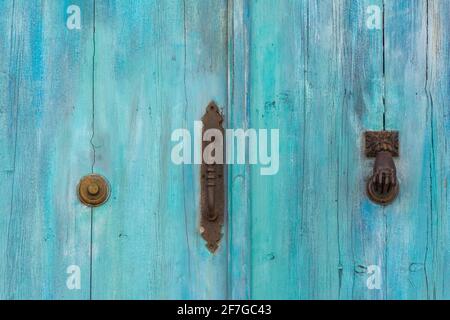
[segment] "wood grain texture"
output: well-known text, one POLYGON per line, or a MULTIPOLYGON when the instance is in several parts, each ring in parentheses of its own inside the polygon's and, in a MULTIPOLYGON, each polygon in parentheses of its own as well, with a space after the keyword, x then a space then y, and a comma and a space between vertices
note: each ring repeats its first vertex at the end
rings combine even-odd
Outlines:
POLYGON ((80 4, 84 21, 81 30, 69 31, 66 27, 66 10, 70 1, 1 1, 2 17, 0 24, 0 121, 0 152, 1 156, 0 173, 0 299, 80 299, 89 298, 90 250, 90 211, 80 205, 76 197, 76 185, 81 176, 90 170, 91 158, 89 141, 90 137, 92 56, 91 7, 80 4), (71 290, 66 287, 67 269, 72 264, 81 268, 81 290, 71 290))
POLYGON ((384 255, 384 237, 380 236, 384 229, 384 221, 379 208, 369 203, 364 194, 364 178, 371 170, 362 153, 361 139, 364 129, 382 129, 382 33, 365 29, 365 13, 369 2, 337 1, 332 3, 317 1, 253 1, 250 7, 251 25, 250 50, 250 77, 251 125, 257 127, 280 127, 281 145, 280 156, 282 160, 279 175, 272 177, 260 177, 256 169, 252 171, 251 181, 252 245, 252 273, 256 280, 252 281, 251 297, 258 298, 330 299, 371 298, 381 297, 379 293, 369 291, 366 286, 367 266, 382 263, 384 255))
MULTIPOLYGON (((250 79, 251 123, 280 126, 279 113, 275 119, 272 113, 278 110, 274 92, 289 85, 297 76, 295 70, 304 69, 304 100, 294 104, 304 109, 303 117, 297 117, 297 109, 281 108, 291 121, 289 130, 302 138, 297 156, 280 153, 286 167, 287 159, 304 157, 300 168, 289 167, 287 176, 281 173, 268 184, 252 170, 251 180, 252 246, 252 274, 258 274, 258 280, 252 281, 251 297, 304 298, 378 299, 389 298, 431 298, 424 260, 432 249, 429 243, 430 228, 443 228, 437 221, 427 223, 432 215, 429 178, 430 174, 431 123, 426 101, 424 93, 426 62, 427 5, 418 2, 398 1, 394 2, 336 1, 329 3, 314 1, 304 2, 302 8, 285 10, 292 2, 286 1, 278 2, 280 15, 273 15, 275 3, 255 1, 250 4, 251 27, 250 48, 250 79), (372 161, 362 155, 362 135, 365 130, 378 130, 400 128, 404 153, 399 161, 400 180, 404 188, 396 205, 384 209, 369 202, 365 195, 365 179, 371 172, 372 161), (386 19, 384 28, 371 30, 366 27, 367 7, 374 4, 385 10, 386 19), (382 282, 380 290, 368 290, 367 281, 371 265, 381 269, 382 282), (281 261, 277 263, 274 252, 267 253, 268 263, 261 257, 268 248, 276 248, 281 261), (270 105, 270 96, 274 110, 265 109, 260 119, 257 115, 260 107, 270 105), (295 47, 294 53, 306 56, 300 63, 289 50, 289 46, 295 47), (290 21, 295 15, 285 13, 306 12, 306 16, 290 21), (293 286, 290 277, 294 272, 299 287, 293 286), (306 36, 300 46, 296 42, 306 29, 306 36), (299 220, 288 221, 291 213, 298 214, 299 220), (278 72, 288 61, 289 71, 278 72), (294 199, 298 199, 297 206, 286 208, 294 199), (290 41, 280 40, 280 29, 290 41), (293 254, 297 255, 291 264, 288 258, 293 254), (413 104, 416 109, 406 111, 413 104)), ((290 144, 281 137, 283 147, 290 144)), ((442 267, 442 253, 438 259, 442 267)))
POLYGON ((46 1, 0 0, 0 215, 0 299, 450 299, 450 207, 447 186, 450 175, 449 141, 450 131, 450 0, 228 0, 46 1), (227 128, 280 129, 280 170, 276 176, 262 176, 258 165, 228 165, 228 216, 219 250, 211 255, 199 233, 200 167, 196 165, 175 165, 171 160, 172 130, 186 127, 192 134, 194 121, 199 120, 212 99, 223 110, 227 128), (371 173, 373 160, 364 157, 362 136, 365 130, 400 130, 400 157, 396 159, 401 195, 391 206, 381 207, 370 202, 365 194, 366 180, 371 173), (112 192, 108 203, 91 210, 79 204, 75 190, 80 177, 92 172, 103 174, 110 182, 112 192), (82 30, 67 30, 67 7, 72 4, 81 6, 82 30), (81 267, 81 290, 68 290, 66 268, 72 264, 81 267), (384 18, 381 28, 368 29, 369 6, 379 6, 384 18), (373 266, 381 269, 381 288, 370 290, 366 284, 373 266))
POLYGON ((366 195, 366 180, 372 173, 373 159, 365 158, 363 135, 366 130, 383 130, 384 95, 383 60, 383 29, 369 29, 366 22, 369 18, 368 7, 377 5, 382 11, 383 5, 382 1, 368 1, 346 1, 342 3, 344 8, 342 20, 340 24, 341 32, 339 46, 343 47, 338 58, 342 64, 340 74, 342 101, 339 105, 337 112, 338 181, 337 210, 339 241, 339 290, 337 299, 384 299, 386 290, 385 282, 381 281, 381 288, 370 290, 366 284, 374 265, 383 271, 385 263, 385 219, 381 207, 371 202, 366 195))
POLYGON ((427 267, 430 271, 428 279, 429 297, 435 299, 450 299, 450 288, 448 284, 450 279, 450 211, 448 191, 448 185, 450 170, 449 146, 450 128, 449 122, 450 116, 450 23, 449 17, 450 13, 450 1, 438 0, 440 1, 428 1, 428 7, 427 24, 428 28, 427 43, 427 81, 426 85, 427 95, 427 102, 430 109, 431 135, 431 194, 432 198, 428 240, 430 249, 427 255, 427 267))
POLYGON ((227 93, 227 1, 160 1, 146 0, 133 2, 97 1, 95 12, 95 130, 93 141, 96 158, 94 170, 106 176, 112 185, 112 197, 106 205, 94 210, 93 233, 93 298, 169 299, 212 299, 225 298, 227 291, 227 242, 225 237, 214 256, 207 250, 198 230, 199 218, 200 174, 198 165, 175 165, 171 160, 171 134, 174 129, 186 128, 193 132, 194 120, 200 120, 208 104, 212 99, 225 110, 228 98, 227 93))
MULTIPOLYGON (((250 170, 249 165, 235 165, 228 166, 228 193, 229 231, 228 244, 229 248, 228 257, 228 298, 237 299, 251 299, 251 281, 252 277, 251 260, 251 219, 249 182, 250 184, 250 170)), ((240 128, 245 130, 249 129, 249 116, 250 112, 249 93, 249 8, 247 0, 234 0, 229 2, 228 12, 229 48, 229 93, 228 128, 240 128)))
POLYGON ((305 96, 305 74, 306 9, 302 1, 249 1, 250 22, 249 63, 249 74, 250 127, 257 129, 280 129, 280 164, 279 172, 272 176, 261 176, 259 165, 253 165, 250 170, 251 246, 251 297, 255 299, 286 298, 296 298, 300 296, 300 286, 310 270, 307 261, 303 259, 300 242, 303 235, 302 224, 302 216, 304 211, 302 195, 305 191, 299 182, 303 180, 305 166, 303 157, 304 139, 298 134, 304 132, 305 120, 304 100, 305 96))
POLYGON ((427 1, 385 1, 385 108, 386 130, 400 130, 400 157, 397 162, 398 176, 400 184, 400 193, 398 199, 384 210, 386 217, 386 266, 384 271, 387 291, 386 299, 424 299, 433 297, 433 291, 428 278, 434 272, 428 265, 433 246, 430 241, 432 209, 431 180, 431 158, 432 150, 431 127, 431 109, 427 95, 427 1))

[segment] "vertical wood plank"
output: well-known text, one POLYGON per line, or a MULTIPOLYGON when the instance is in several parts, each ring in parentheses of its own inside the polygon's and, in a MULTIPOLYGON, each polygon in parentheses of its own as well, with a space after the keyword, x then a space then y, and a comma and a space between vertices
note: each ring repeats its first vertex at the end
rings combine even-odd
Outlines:
POLYGON ((250 26, 249 65, 249 77, 250 127, 257 129, 280 129, 279 151, 280 165, 279 172, 272 176, 262 176, 260 172, 261 166, 252 164, 250 171, 251 180, 250 184, 251 196, 250 204, 251 212, 251 268, 252 272, 251 285, 251 296, 255 299, 291 299, 300 297, 302 292, 307 292, 304 280, 310 270, 304 259, 301 243, 304 232, 301 221, 305 211, 302 202, 304 166, 304 140, 302 136, 305 124, 305 86, 306 22, 306 9, 304 1, 270 1, 249 1, 250 26))
POLYGON ((300 284, 301 288, 300 297, 306 299, 335 299, 339 297, 340 256, 338 202, 338 137, 343 89, 341 84, 343 66, 341 58, 343 51, 343 45, 342 41, 343 29, 344 5, 342 1, 335 1, 331 3, 322 1, 309 1, 307 12, 307 44, 304 119, 304 127, 301 135, 304 140, 302 146, 302 192, 300 196, 301 206, 301 215, 300 219, 301 233, 299 247, 301 251, 299 268, 303 271, 300 275, 300 284))
POLYGON ((426 266, 431 273, 428 279, 430 297, 436 299, 450 299, 450 253, 449 249, 450 245, 450 203, 447 189, 450 175, 450 124, 450 41, 450 1, 437 0, 428 2, 428 36, 427 47, 428 51, 427 68, 427 95, 430 114, 432 135, 431 139, 431 192, 432 202, 430 223, 431 229, 428 235, 429 247, 426 266))
POLYGON ((198 2, 194 1, 161 1, 143 0, 134 2, 108 1, 96 2, 95 31, 96 54, 95 71, 95 133, 93 140, 96 157, 94 170, 108 177, 112 187, 111 199, 106 205, 94 210, 93 250, 93 298, 182 299, 225 298, 227 289, 227 243, 225 235, 217 252, 211 255, 198 231, 200 190, 198 165, 175 165, 171 160, 171 149, 176 143, 171 141, 172 130, 185 127, 193 134, 194 120, 200 120, 209 102, 213 99, 222 109, 227 107, 227 1, 198 2))
POLYGON ((289 298, 322 299, 381 298, 385 297, 385 289, 372 291, 366 286, 368 266, 375 265, 383 269, 385 252, 385 221, 381 208, 369 202, 365 194, 365 176, 370 174, 372 162, 363 156, 362 134, 366 130, 382 129, 383 117, 383 49, 382 30, 370 30, 366 29, 367 7, 375 4, 382 8, 382 1, 337 1, 332 3, 317 1, 300 2, 296 1, 252 1, 249 8, 250 24, 250 127, 280 127, 281 164, 280 171, 275 177, 260 177, 257 167, 251 170, 251 237, 252 267, 251 296, 257 298, 289 298))
POLYGON ((91 163, 89 141, 90 137, 92 54, 92 11, 90 6, 80 3, 82 15, 82 30, 68 30, 66 26, 67 7, 74 2, 64 1, 1 1, 2 15, 0 26, 0 128, 2 136, 0 140, 0 211, 0 298, 5 299, 78 299, 89 298, 90 250, 90 211, 79 204, 76 195, 76 186, 81 176, 89 170, 91 163), (79 266, 81 273, 81 290, 69 290, 65 283, 68 277, 66 270, 71 265, 79 266))
POLYGON ((337 202, 338 210, 339 254, 339 299, 383 299, 386 291, 382 273, 381 288, 369 288, 367 284, 372 268, 383 271, 385 264, 385 220, 382 207, 372 203, 366 195, 366 180, 372 173, 373 159, 367 159, 364 154, 363 132, 369 130, 383 130, 383 100, 384 93, 383 68, 383 36, 382 23, 375 27, 377 17, 382 19, 383 1, 364 0, 360 1, 349 0, 344 2, 341 42, 343 49, 339 57, 342 64, 342 74, 340 78, 343 87, 342 100, 337 110, 337 132, 336 139, 338 146, 338 197, 337 202), (375 16, 378 9, 379 17, 375 16))
MULTIPOLYGON (((183 119, 190 132, 194 132, 193 123, 202 117, 210 100, 214 100, 220 108, 227 123, 228 89, 228 5, 226 0, 208 1, 184 0, 183 6, 184 10, 185 50, 184 69, 184 115, 183 119)), ((227 290, 228 250, 227 243, 228 225, 226 222, 222 229, 223 234, 219 249, 215 254, 211 254, 205 247, 205 243, 198 230, 198 221, 200 190, 199 180, 200 174, 200 166, 184 167, 184 189, 186 209, 187 235, 190 244, 191 260, 190 299, 227 299, 227 290)))
POLYGON ((432 220, 430 169, 432 149, 431 128, 431 108, 427 85, 427 1, 385 1, 385 32, 386 130, 400 130, 400 157, 397 162, 398 176, 400 183, 400 193, 398 199, 384 210, 387 220, 386 246, 387 248, 386 275, 388 299, 425 299, 434 296, 429 281, 433 271, 426 267, 431 255, 433 245, 430 241, 432 220))
MULTIPOLYGON (((229 283, 228 298, 237 299, 251 299, 251 240, 250 194, 249 186, 250 178, 248 165, 233 164, 228 166, 229 173, 228 177, 229 213, 229 238, 228 269, 229 283)), ((229 95, 228 124, 228 128, 239 128, 247 130, 249 125, 249 73, 249 10, 248 2, 244 0, 231 0, 229 4, 228 12, 229 20, 229 95)))

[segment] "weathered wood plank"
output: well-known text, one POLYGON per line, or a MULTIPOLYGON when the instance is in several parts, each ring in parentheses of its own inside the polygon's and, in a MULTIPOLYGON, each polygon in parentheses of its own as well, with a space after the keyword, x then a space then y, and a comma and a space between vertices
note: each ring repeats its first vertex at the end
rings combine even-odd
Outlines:
POLYGON ((431 271, 428 278, 430 297, 437 299, 450 299, 450 200, 447 189, 450 176, 450 121, 450 18, 450 2, 443 0, 429 1, 427 22, 428 28, 428 37, 427 82, 428 104, 430 109, 432 137, 431 144, 431 190, 432 202, 430 222, 431 228, 428 235, 429 249, 427 256, 427 269, 431 271))
MULTIPOLYGON (((250 42, 250 76, 251 127, 280 127, 281 165, 279 175, 272 177, 260 177, 256 167, 251 170, 252 256, 252 298, 331 298, 335 299, 366 298, 383 298, 385 290, 369 290, 366 283, 368 267, 372 265, 383 267, 385 251, 384 235, 385 221, 380 207, 370 203, 365 195, 365 176, 370 174, 372 162, 363 157, 362 133, 366 130, 382 129, 383 117, 382 31, 366 28, 367 8, 374 2, 364 1, 338 1, 331 3, 316 1, 300 2, 296 1, 258 2, 250 2, 251 31, 250 42), (287 100, 280 96, 287 92, 287 100)), ((374 3, 382 8, 382 2, 374 3)))
POLYGON ((90 250, 90 211, 80 205, 76 197, 76 186, 80 177, 91 169, 90 140, 92 57, 92 10, 88 4, 80 4, 82 15, 82 30, 68 30, 66 26, 66 11, 71 1, 1 1, 2 15, 0 22, 0 126, 0 161, 0 257, 0 297, 4 299, 78 299, 89 298, 90 250), (69 290, 66 285, 67 275, 66 270, 71 265, 77 265, 81 271, 81 290, 69 290))
POLYGON ((222 109, 227 107, 227 1, 145 1, 132 2, 104 1, 96 3, 95 34, 96 53, 95 74, 95 133, 93 141, 96 152, 95 170, 108 178, 112 187, 112 196, 107 205, 94 209, 93 253, 93 298, 210 299, 225 298, 227 289, 227 243, 225 237, 215 255, 207 250, 198 230, 200 189, 199 181, 200 175, 198 164, 178 166, 171 162, 171 134, 174 129, 187 128, 193 133, 194 120, 200 120, 208 103, 213 99, 222 109))
POLYGON ((303 130, 299 136, 303 139, 302 148, 302 167, 303 175, 301 180, 302 187, 300 196, 301 210, 300 220, 301 234, 299 241, 300 263, 298 267, 301 271, 299 285, 301 289, 299 297, 306 299, 335 299, 339 297, 340 256, 338 202, 338 143, 339 123, 344 90, 341 83, 342 79, 343 62, 340 57, 343 53, 343 42, 342 44, 344 8, 342 1, 336 1, 332 3, 312 0, 308 2, 307 29, 306 70, 304 111, 305 117, 303 130))
MULTIPOLYGON (((249 185, 250 181, 249 166, 245 165, 234 164, 228 166, 228 186, 229 204, 228 202, 229 240, 228 266, 229 285, 228 298, 237 299, 251 299, 251 245, 252 241, 251 236, 250 195, 249 185)), ((228 7, 229 25, 229 95, 228 128, 239 128, 247 130, 249 125, 249 73, 249 11, 248 2, 244 0, 231 0, 228 7)))
POLYGON ((339 299, 382 299, 385 295, 385 283, 381 280, 381 287, 369 287, 366 283, 374 269, 383 270, 385 263, 385 218, 382 213, 382 208, 370 202, 366 195, 366 180, 372 173, 373 159, 367 159, 364 154, 363 132, 367 130, 383 130, 383 60, 382 1, 365 0, 361 1, 348 0, 343 3, 344 9, 341 25, 342 30, 340 36, 339 45, 343 47, 338 58, 342 64, 340 80, 343 87, 342 100, 337 111, 337 133, 336 140, 338 144, 338 209, 340 266, 339 299))
POLYGON ((400 183, 400 193, 398 199, 384 210, 387 221, 386 244, 386 265, 385 274, 388 299, 424 299, 434 297, 429 281, 433 271, 426 267, 433 247, 430 241, 432 210, 431 203, 430 162, 432 151, 431 126, 431 110, 427 90, 427 2, 418 0, 406 1, 385 1, 385 100, 386 130, 400 130, 400 156, 397 162, 398 176, 400 183))
POLYGON ((255 299, 282 299, 297 298, 307 291, 304 280, 310 270, 304 258, 301 244, 303 233, 302 219, 305 211, 302 203, 304 168, 304 149, 305 141, 302 136, 305 124, 305 110, 303 106, 305 97, 305 84, 306 22, 307 13, 304 1, 249 1, 250 28, 249 61, 249 86, 250 118, 249 127, 257 129, 279 129, 279 152, 280 166, 277 175, 261 176, 261 165, 253 165, 250 170, 251 216, 251 297, 255 299))

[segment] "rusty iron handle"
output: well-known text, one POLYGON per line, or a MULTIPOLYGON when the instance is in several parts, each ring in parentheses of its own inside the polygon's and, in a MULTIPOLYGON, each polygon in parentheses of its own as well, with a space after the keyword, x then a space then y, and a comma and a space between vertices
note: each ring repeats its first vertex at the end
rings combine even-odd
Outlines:
POLYGON ((208 211, 207 216, 209 221, 215 221, 218 217, 216 212, 215 211, 215 197, 216 173, 215 166, 213 165, 208 165, 207 168, 207 207, 208 211))
POLYGON ((381 131, 379 132, 366 132, 366 155, 370 157, 375 157, 373 172, 367 183, 367 193, 370 199, 377 204, 386 205, 392 203, 399 193, 399 184, 397 178, 397 170, 392 156, 398 156, 398 132, 381 131))
MULTIPOLYGON (((216 142, 214 134, 211 138, 211 141, 205 141, 202 139, 202 155, 203 161, 201 167, 201 211, 200 232, 203 238, 206 242, 206 246, 213 254, 218 249, 220 240, 222 236, 222 228, 224 221, 225 197, 224 164, 220 159, 211 159, 209 153, 204 154, 207 146, 211 143, 215 143, 215 147, 224 149, 224 129, 222 124, 224 119, 217 105, 212 101, 207 107, 204 115, 202 118, 203 129, 202 130, 202 137, 210 128, 216 132, 220 132, 222 136, 222 145, 216 142)), ((214 155, 217 150, 214 148, 214 155)))

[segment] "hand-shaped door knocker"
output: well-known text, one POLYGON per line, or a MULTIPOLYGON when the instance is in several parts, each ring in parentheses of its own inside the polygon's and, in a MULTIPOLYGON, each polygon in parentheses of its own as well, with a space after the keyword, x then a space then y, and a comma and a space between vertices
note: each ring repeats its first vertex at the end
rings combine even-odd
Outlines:
POLYGON ((372 175, 367 182, 367 193, 370 199, 374 202, 383 205, 391 204, 399 193, 399 185, 397 177, 396 167, 393 158, 399 156, 399 151, 398 132, 392 131, 380 131, 378 132, 365 132, 366 154, 367 157, 375 157, 375 161, 372 175))

